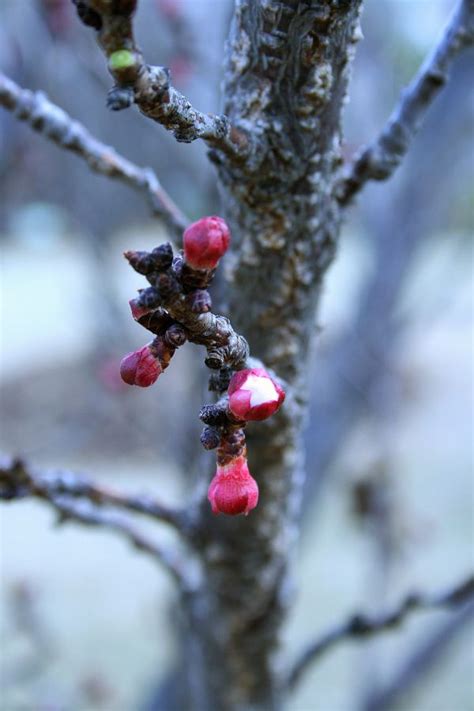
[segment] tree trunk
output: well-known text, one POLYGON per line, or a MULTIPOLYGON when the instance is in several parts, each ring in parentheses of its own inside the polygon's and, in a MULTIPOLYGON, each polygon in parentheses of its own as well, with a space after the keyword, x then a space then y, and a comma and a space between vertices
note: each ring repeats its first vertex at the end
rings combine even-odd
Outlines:
POLYGON ((276 653, 288 598, 288 568, 291 550, 298 532, 298 516, 304 473, 301 439, 306 410, 306 376, 322 278, 334 255, 341 219, 333 188, 341 164, 340 141, 340 116, 346 91, 348 66, 359 31, 359 2, 315 2, 239 0, 228 43, 225 82, 225 111, 234 125, 251 137, 251 159, 237 166, 218 153, 211 155, 218 168, 225 214, 232 228, 233 244, 225 306, 236 328, 248 338, 252 353, 288 382, 286 403, 278 415, 248 430, 249 462, 260 488, 260 508, 246 519, 208 519, 199 542, 205 562, 206 591, 193 612, 191 626, 205 662, 206 709, 277 709, 283 701, 276 671, 276 653))

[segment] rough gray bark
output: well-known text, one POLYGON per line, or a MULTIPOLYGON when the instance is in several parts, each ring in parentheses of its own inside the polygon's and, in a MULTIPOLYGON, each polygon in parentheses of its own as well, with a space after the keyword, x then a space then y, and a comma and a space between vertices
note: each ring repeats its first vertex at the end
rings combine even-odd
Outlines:
POLYGON ((232 259, 227 294, 227 307, 237 329, 244 329, 252 351, 288 383, 287 403, 278 416, 248 431, 250 466, 257 476, 261 492, 259 515, 236 521, 207 521, 201 540, 208 588, 206 607, 213 609, 212 624, 203 619, 199 636, 209 658, 213 708, 277 708, 282 701, 274 668, 282 620, 288 603, 286 588, 290 550, 296 538, 303 469, 300 441, 305 412, 304 382, 322 276, 333 258, 340 224, 340 211, 332 192, 340 164, 340 115, 346 90, 348 66, 359 31, 359 2, 348 3, 266 2, 246 0, 237 4, 228 47, 225 89, 225 111, 234 126, 254 136, 252 159, 240 164, 213 153, 221 181, 224 209, 233 233, 232 259))

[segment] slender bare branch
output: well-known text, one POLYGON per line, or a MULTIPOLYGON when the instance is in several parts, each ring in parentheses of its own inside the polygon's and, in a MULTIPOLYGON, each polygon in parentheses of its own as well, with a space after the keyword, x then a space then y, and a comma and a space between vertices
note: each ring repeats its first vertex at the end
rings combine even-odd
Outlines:
POLYGON ((134 101, 142 113, 171 131, 179 142, 191 142, 200 138, 213 148, 221 150, 230 157, 241 160, 247 155, 250 142, 245 132, 233 126, 225 115, 215 115, 202 113, 193 107, 187 98, 170 84, 170 71, 162 66, 151 66, 145 63, 142 53, 136 43, 133 30, 133 16, 138 0, 85 0, 79 4, 73 0, 78 8, 78 13, 84 23, 93 27, 97 32, 99 43, 107 58, 109 71, 116 81, 116 85, 109 95, 108 106, 115 110, 126 108, 134 101))
POLYGON ((83 125, 73 119, 59 107, 54 104, 41 92, 34 92, 22 88, 0 72, 0 105, 13 113, 19 120, 27 122, 31 127, 61 147, 77 154, 82 157, 93 171, 122 181, 146 195, 154 214, 162 219, 175 234, 181 234, 188 223, 187 219, 162 187, 156 175, 151 168, 141 168, 119 154, 111 147, 98 141, 83 125))
POLYGON ((20 460, 1 460, 0 465, 0 500, 15 500, 20 498, 35 497, 47 501, 60 515, 60 524, 71 520, 85 525, 101 527, 115 531, 129 540, 134 547, 150 555, 168 570, 182 590, 191 591, 195 586, 194 568, 191 560, 185 557, 177 550, 158 543, 138 529, 131 518, 114 510, 103 508, 103 504, 111 504, 142 513, 146 513, 177 526, 178 518, 168 509, 154 502, 125 496, 99 487, 69 472, 36 473, 26 468, 20 460))
POLYGON ((293 665, 288 676, 287 683, 289 688, 295 687, 308 667, 339 642, 353 638, 357 639, 369 637, 383 631, 399 627, 410 613, 416 610, 424 610, 442 608, 456 608, 474 600, 474 574, 447 590, 432 594, 409 594, 390 612, 379 615, 356 614, 345 622, 330 629, 305 648, 293 665))
POLYGON ((355 161, 348 174, 337 187, 338 200, 342 206, 347 205, 369 180, 385 180, 392 175, 409 149, 412 140, 419 128, 430 106, 447 81, 450 70, 456 58, 461 51, 474 43, 474 0, 461 0, 445 30, 438 45, 425 61, 408 87, 403 90, 399 101, 382 132, 375 142, 366 147, 355 161))
POLYGON ((402 662, 385 685, 372 691, 367 698, 359 707, 361 711, 387 711, 391 709, 400 708, 399 703, 402 698, 406 705, 407 695, 430 674, 440 660, 448 655, 451 650, 451 644, 466 630, 466 626, 471 623, 474 616, 474 602, 473 600, 451 615, 449 619, 444 621, 426 638, 403 658, 402 662))
POLYGON ((54 496, 47 500, 60 513, 60 522, 63 523, 69 520, 90 526, 96 526, 112 530, 127 538, 135 548, 150 555, 162 564, 173 577, 180 587, 187 589, 194 587, 187 571, 187 561, 175 548, 163 545, 156 542, 139 530, 130 519, 114 511, 100 509, 89 501, 75 501, 66 496, 54 496))
POLYGON ((8 500, 33 497, 49 500, 54 499, 59 496, 66 496, 70 499, 85 499, 98 506, 110 506, 131 511, 145 515, 153 519, 167 523, 180 532, 185 532, 192 526, 187 510, 178 509, 162 504, 153 497, 145 495, 135 495, 117 491, 111 488, 95 484, 86 477, 66 470, 43 471, 39 472, 29 467, 20 459, 1 458, 0 463, 0 499, 8 500))

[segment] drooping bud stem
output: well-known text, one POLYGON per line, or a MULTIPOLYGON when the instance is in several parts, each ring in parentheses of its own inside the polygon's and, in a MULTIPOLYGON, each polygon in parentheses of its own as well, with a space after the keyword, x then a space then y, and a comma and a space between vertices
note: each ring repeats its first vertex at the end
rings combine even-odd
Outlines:
POLYGON ((267 419, 279 409, 285 398, 285 393, 278 383, 274 381, 263 368, 255 368, 238 371, 231 378, 228 390, 229 400, 229 409, 236 418, 246 421, 267 419))

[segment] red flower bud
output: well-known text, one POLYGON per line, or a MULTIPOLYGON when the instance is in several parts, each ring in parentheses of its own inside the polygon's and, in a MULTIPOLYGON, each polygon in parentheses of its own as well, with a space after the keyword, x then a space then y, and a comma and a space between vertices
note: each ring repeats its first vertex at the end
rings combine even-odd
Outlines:
POLYGON ((124 382, 141 387, 148 387, 154 383, 162 372, 162 367, 157 357, 153 353, 148 343, 140 349, 126 355, 122 360, 120 366, 120 374, 124 382))
POLYGON ((217 466, 217 470, 208 490, 208 497, 214 514, 222 513, 230 515, 248 514, 258 503, 259 492, 257 483, 250 474, 245 456, 240 456, 223 466, 217 466))
POLYGON ((230 232, 228 226, 222 218, 215 216, 210 216, 203 218, 189 226, 185 231, 183 237, 184 251, 185 261, 192 267, 196 269, 214 269, 227 250, 230 242, 230 232))
POLYGON ((263 368, 255 368, 238 371, 231 378, 228 390, 229 400, 229 409, 234 416, 242 420, 265 420, 278 410, 285 398, 285 392, 269 375, 263 368))

